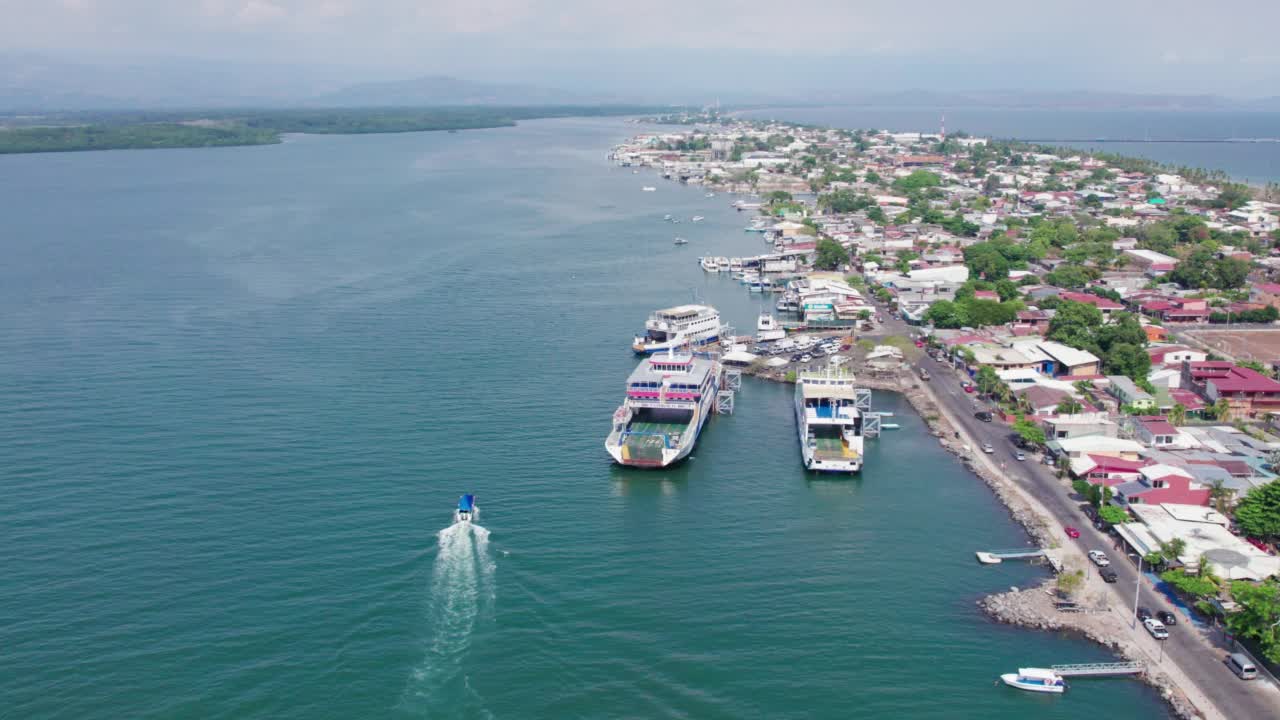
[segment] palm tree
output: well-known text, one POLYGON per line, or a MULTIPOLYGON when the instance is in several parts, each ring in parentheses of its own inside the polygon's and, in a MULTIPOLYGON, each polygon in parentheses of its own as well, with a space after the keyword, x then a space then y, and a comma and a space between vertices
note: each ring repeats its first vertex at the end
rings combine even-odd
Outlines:
POLYGON ((1168 416, 1170 423, 1176 426, 1180 426, 1186 422, 1186 414, 1187 410, 1185 406, 1180 403, 1176 403, 1170 410, 1168 416))
POLYGON ((1230 419, 1231 409, 1230 404, 1226 398, 1221 398, 1210 407, 1212 413, 1217 420, 1226 420, 1230 419))
POLYGON ((1210 499, 1215 509, 1222 514, 1226 516, 1230 500, 1234 497, 1234 491, 1225 487, 1224 482, 1220 479, 1214 481, 1210 491, 1210 499))

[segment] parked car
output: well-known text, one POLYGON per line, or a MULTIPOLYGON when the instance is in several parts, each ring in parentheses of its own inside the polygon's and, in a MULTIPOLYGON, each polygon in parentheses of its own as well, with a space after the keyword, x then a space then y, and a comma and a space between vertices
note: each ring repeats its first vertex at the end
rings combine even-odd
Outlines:
POLYGON ((1015 447, 1022 449, 1027 449, 1029 444, 1021 435, 1015 433, 1010 435, 1010 440, 1015 447))
POLYGON ((962 382, 962 389, 967 393, 972 393, 976 390, 973 384, 966 382, 962 382))
POLYGON ((1136 609, 1136 615, 1138 619, 1144 621, 1153 617, 1152 611, 1148 608, 1144 606, 1138 606, 1136 609))
POLYGON ((1143 619, 1143 625, 1152 636, 1158 640, 1164 640, 1170 637, 1164 624, 1153 618, 1143 619))
POLYGON ((975 418, 983 422, 987 422, 989 423, 993 421, 993 414, 988 411, 979 411, 974 414, 975 418))
POLYGON ((1020 450, 1015 452, 1014 456, 1017 461, 1025 461, 1026 457, 1025 453, 1020 450))
POLYGON ((1118 581, 1118 576, 1116 572, 1108 567, 1099 569, 1099 574, 1105 583, 1114 583, 1118 581))
POLYGON ((1077 539, 1081 536, 1079 530, 1070 526, 1066 526, 1064 530, 1067 536, 1073 539, 1077 539))
POLYGON ((1173 626, 1177 625, 1177 619, 1174 613, 1167 611, 1158 611, 1156 614, 1156 618, 1166 626, 1173 626))
POLYGON ((1229 668, 1243 680, 1251 680, 1257 678, 1257 670, 1253 663, 1242 653, 1233 653, 1228 655, 1225 661, 1229 668))
POLYGON ((813 359, 812 355, 806 353, 801 356, 799 361, 803 363, 807 363, 812 361, 813 359))
POLYGON ((1093 550, 1088 553, 1089 558, 1097 567, 1106 567, 1110 565, 1110 562, 1105 553, 1099 550, 1093 550))
POLYGON ((990 443, 984 442, 981 447, 983 452, 988 454, 992 454, 995 452, 994 448, 990 443))

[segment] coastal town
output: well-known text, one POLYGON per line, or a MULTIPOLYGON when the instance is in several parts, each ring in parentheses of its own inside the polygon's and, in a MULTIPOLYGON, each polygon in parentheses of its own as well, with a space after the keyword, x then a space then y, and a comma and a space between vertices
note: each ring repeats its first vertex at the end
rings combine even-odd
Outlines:
MULTIPOLYGON (((1273 190, 1233 182, 1221 174, 1066 148, 1045 147, 946 132, 902 132, 819 128, 706 114, 659 118, 667 124, 612 149, 615 164, 722 195, 741 212, 749 244, 741 257, 702 257, 703 271, 727 274, 769 300, 778 313, 762 313, 756 335, 723 336, 723 361, 749 374, 805 386, 806 379, 856 369, 860 385, 902 390, 928 421, 933 433, 999 493, 1057 572, 1044 588, 989 599, 982 605, 995 619, 1039 627, 1075 629, 1148 667, 1146 676, 1184 717, 1267 716, 1277 707, 1273 673, 1280 657, 1280 325, 1280 207, 1273 190)), ((801 447, 822 446, 812 429, 801 427, 801 447)), ((804 390, 797 394, 798 423, 806 412, 804 390)))

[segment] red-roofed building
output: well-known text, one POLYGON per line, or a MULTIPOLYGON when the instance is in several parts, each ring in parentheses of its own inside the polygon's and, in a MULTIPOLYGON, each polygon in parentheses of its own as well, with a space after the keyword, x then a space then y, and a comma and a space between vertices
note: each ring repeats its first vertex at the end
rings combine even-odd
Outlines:
POLYGON ((1280 284, 1272 283, 1255 283, 1250 286, 1250 299, 1256 302, 1264 303, 1280 309, 1280 284))
POLYGON ((1114 311, 1123 311, 1125 306, 1112 300, 1088 293, 1064 291, 1059 294, 1060 299, 1092 305, 1098 308, 1102 313, 1104 320, 1109 319, 1114 311))
POLYGON ((1023 310, 1016 312, 1015 327, 1024 327, 1032 329, 1038 334, 1043 334, 1048 328, 1050 321, 1049 315, 1041 310, 1023 310))
POLYGON ((1077 462, 1073 462, 1073 470, 1079 478, 1084 479, 1093 484, 1112 486, 1134 481, 1140 478, 1140 468, 1150 464, 1147 460, 1127 460, 1120 458, 1089 454, 1077 462))
POLYGON ((1139 305, 1139 311, 1143 314, 1161 319, 1167 322, 1205 322, 1211 313, 1205 300, 1201 299, 1164 298, 1145 301, 1139 305))
POLYGON ((1153 505, 1167 503, 1205 506, 1209 505, 1211 489, 1197 483, 1182 470, 1160 465, 1153 465, 1143 469, 1138 480, 1117 485, 1113 489, 1116 500, 1123 504, 1148 504, 1153 505))
POLYGON ((1000 298, 997 292, 989 290, 974 290, 974 298, 977 300, 987 300, 999 302, 1000 298))
POLYGON ((1162 326, 1150 324, 1143 326, 1148 342, 1164 342, 1168 337, 1168 330, 1162 326))
POLYGON ((1190 390, 1179 388, 1171 388, 1169 391, 1171 398, 1174 402, 1182 405, 1189 412, 1198 412, 1203 410, 1206 406, 1203 399, 1190 390))
POLYGON ((1265 376, 1252 369, 1239 367, 1230 362, 1222 361, 1203 361, 1199 362, 1184 362, 1182 366, 1182 386, 1196 393, 1208 404, 1216 403, 1220 399, 1226 399, 1230 408, 1230 415, 1236 417, 1253 417, 1260 413, 1280 410, 1280 383, 1265 376))
POLYGON ((1135 419, 1134 427, 1136 439, 1150 446, 1157 448, 1172 445, 1179 434, 1179 430, 1161 416, 1143 416, 1135 419))

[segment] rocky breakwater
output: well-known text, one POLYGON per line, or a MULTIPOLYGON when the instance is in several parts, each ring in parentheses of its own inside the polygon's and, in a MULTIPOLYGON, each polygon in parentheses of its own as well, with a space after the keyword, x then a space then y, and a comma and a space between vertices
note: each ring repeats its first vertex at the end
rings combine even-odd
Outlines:
POLYGON ((1159 692, 1177 717, 1190 720, 1204 717, 1168 675, 1162 672, 1140 648, 1128 638, 1123 625, 1128 614, 1109 607, 1105 592, 1093 596, 1073 598, 1080 610, 1074 612, 1062 612, 1056 606, 1060 597, 1055 587, 1055 581, 1051 579, 1037 587, 1029 589, 1016 589, 989 596, 978 602, 979 607, 993 620, 1007 624, 1045 631, 1071 633, 1085 637, 1115 653, 1119 658, 1144 663, 1147 669, 1140 677, 1159 692))

